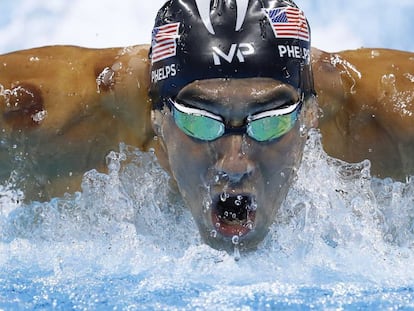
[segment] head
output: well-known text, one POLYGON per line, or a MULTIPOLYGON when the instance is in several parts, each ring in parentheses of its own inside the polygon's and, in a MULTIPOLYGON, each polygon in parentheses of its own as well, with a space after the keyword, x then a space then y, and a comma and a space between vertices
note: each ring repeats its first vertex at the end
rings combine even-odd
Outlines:
POLYGON ((313 97, 313 84, 310 63, 310 33, 309 26, 303 14, 292 1, 284 0, 170 0, 159 11, 154 28, 150 53, 151 65, 151 78, 150 95, 153 104, 152 119, 154 129, 161 143, 167 166, 178 185, 179 189, 199 228, 201 236, 210 245, 219 249, 229 249, 237 242, 242 249, 255 248, 265 237, 289 189, 300 162, 306 137, 303 129, 307 101, 313 97))

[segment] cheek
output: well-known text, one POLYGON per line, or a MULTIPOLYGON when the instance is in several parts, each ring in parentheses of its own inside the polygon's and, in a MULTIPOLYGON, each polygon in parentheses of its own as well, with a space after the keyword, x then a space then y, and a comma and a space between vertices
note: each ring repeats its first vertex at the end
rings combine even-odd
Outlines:
POLYGON ((176 126, 170 119, 163 123, 162 134, 168 157, 169 164, 174 177, 180 186, 190 185, 194 188, 195 183, 199 184, 202 176, 208 169, 210 162, 208 148, 206 143, 199 143, 189 137, 176 127, 176 126))
POLYGON ((285 185, 289 187, 289 181, 293 176, 293 175, 298 168, 302 157, 304 145, 306 138, 299 136, 297 131, 291 131, 280 140, 263 147, 258 154, 260 156, 261 170, 265 179, 266 184, 273 185, 281 187, 285 185))

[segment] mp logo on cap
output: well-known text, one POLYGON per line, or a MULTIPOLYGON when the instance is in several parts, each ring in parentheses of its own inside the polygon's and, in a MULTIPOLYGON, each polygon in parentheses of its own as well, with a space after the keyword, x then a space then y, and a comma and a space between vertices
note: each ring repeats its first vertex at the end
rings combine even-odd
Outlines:
POLYGON ((255 50, 253 44, 249 43, 245 43, 235 44, 235 43, 231 45, 230 49, 227 54, 221 50, 217 47, 216 46, 212 47, 213 51, 213 55, 214 63, 217 66, 221 65, 221 58, 228 62, 228 63, 232 63, 236 57, 241 64, 245 61, 244 56, 254 54, 255 50))

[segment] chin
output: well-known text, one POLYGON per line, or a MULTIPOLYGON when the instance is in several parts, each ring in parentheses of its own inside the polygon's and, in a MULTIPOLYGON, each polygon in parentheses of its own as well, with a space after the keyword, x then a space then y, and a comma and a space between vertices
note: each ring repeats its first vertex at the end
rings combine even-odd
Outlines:
POLYGON ((236 245, 240 251, 247 252, 256 250, 259 245, 265 238, 269 230, 269 226, 262 226, 259 228, 251 230, 243 235, 236 235, 232 236, 224 235, 213 229, 207 228, 201 224, 200 228, 200 232, 204 242, 211 247, 218 250, 223 250, 232 253, 236 245))

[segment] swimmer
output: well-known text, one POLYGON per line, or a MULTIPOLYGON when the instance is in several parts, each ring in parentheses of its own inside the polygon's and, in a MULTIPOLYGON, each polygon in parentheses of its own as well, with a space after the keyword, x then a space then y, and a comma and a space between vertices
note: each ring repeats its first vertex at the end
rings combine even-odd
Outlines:
MULTIPOLYGON (((0 107, 2 114, 3 139, 17 147, 0 150, 2 159, 18 152, 25 165, 30 166, 41 194, 40 199, 79 189, 79 179, 86 170, 104 167, 104 156, 111 150, 117 150, 119 141, 145 149, 154 148, 159 162, 172 175, 207 244, 219 249, 229 249, 236 240, 241 249, 254 249, 263 239, 287 193, 300 163, 308 129, 317 125, 322 133, 324 149, 330 154, 349 162, 371 159, 373 175, 384 177, 402 178, 414 172, 414 121, 413 112, 414 54, 400 51, 363 49, 338 53, 326 53, 310 47, 310 28, 303 12, 291 1, 235 1, 173 0, 166 3, 156 18, 151 46, 138 46, 119 49, 91 49, 57 46, 14 52, 0 57, 0 107), (323 113, 317 120, 316 101, 323 113)), ((4 176, 16 165, 14 158, 3 162, 4 176)))

